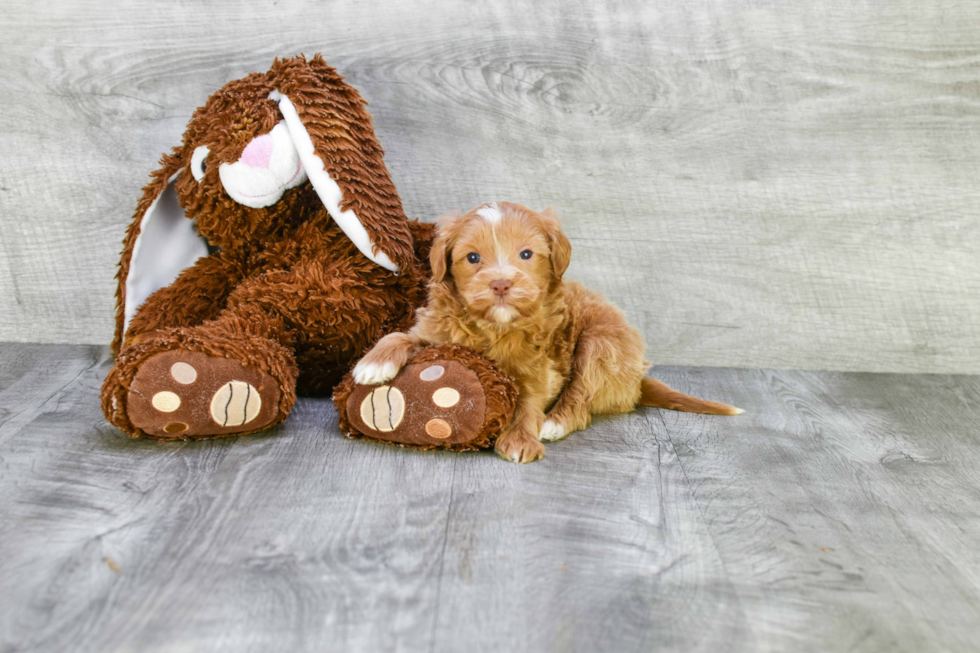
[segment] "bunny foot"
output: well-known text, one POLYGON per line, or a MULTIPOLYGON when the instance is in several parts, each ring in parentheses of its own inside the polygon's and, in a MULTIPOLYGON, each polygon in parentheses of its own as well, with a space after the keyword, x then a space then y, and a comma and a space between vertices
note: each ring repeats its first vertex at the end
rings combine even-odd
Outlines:
POLYGON ((379 385, 356 384, 351 374, 335 389, 334 400, 340 414, 340 426, 345 433, 400 445, 421 448, 475 449, 488 447, 511 418, 516 398, 516 390, 511 380, 491 363, 473 352, 457 345, 448 345, 440 347, 431 347, 410 359, 394 378, 379 385))
POLYGON ((280 393, 279 385, 273 377, 254 366, 246 366, 230 358, 211 356, 195 351, 172 350, 150 356, 137 369, 125 400, 131 424, 148 436, 160 439, 208 438, 258 431, 272 424, 278 418, 280 393))

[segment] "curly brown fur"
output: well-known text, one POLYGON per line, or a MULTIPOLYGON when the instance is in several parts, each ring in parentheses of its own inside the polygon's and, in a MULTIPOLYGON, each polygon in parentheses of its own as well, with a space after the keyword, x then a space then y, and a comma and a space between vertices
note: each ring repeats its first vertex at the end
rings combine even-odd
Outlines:
POLYGON ((519 204, 501 202, 479 207, 463 216, 451 216, 441 222, 430 256, 433 277, 426 307, 418 312, 418 321, 409 332, 386 335, 355 367, 352 375, 361 383, 378 383, 394 376, 415 350, 428 344, 455 343, 469 346, 495 362, 515 379, 520 394, 513 420, 496 441, 495 449, 502 457, 515 462, 528 462, 542 458, 545 449, 540 440, 555 440, 588 426, 593 414, 627 413, 642 404, 711 414, 738 414, 738 408, 689 397, 645 376, 644 343, 638 331, 627 323, 624 314, 597 294, 562 277, 570 261, 571 246, 550 209, 539 214, 519 204))
MULTIPOLYGON (((269 132, 282 118, 276 103, 268 97, 273 90, 301 95, 306 101, 296 108, 309 122, 306 127, 331 176, 343 191, 342 209, 353 208, 375 244, 397 264, 404 274, 419 265, 415 256, 412 231, 383 160, 383 150, 373 134, 372 121, 358 92, 343 82, 343 78, 318 55, 308 62, 302 56, 275 61, 270 72, 233 81, 210 96, 205 105, 195 111, 184 134, 183 143, 161 159, 161 168, 151 174, 152 182, 145 187, 126 237, 118 274, 116 331, 112 352, 119 352, 124 331, 125 282, 143 216, 176 173, 176 189, 187 216, 196 220, 197 231, 213 246, 228 252, 248 267, 238 269, 242 276, 288 265, 291 261, 275 259, 284 248, 297 254, 314 250, 298 240, 311 230, 326 238, 342 236, 308 182, 285 193, 279 203, 256 210, 235 202, 222 188, 218 172, 220 163, 235 163, 253 138, 269 132), (209 164, 200 183, 195 180, 188 166, 195 148, 203 144, 210 148, 209 164), (307 227, 304 234, 294 233, 299 226, 307 227), (291 241, 286 248, 279 241, 291 241)), ((191 281, 198 282, 195 300, 184 301, 178 314, 167 317, 172 326, 209 315, 236 280, 202 271, 191 281)), ((142 312, 153 312, 148 306, 142 312)))
POLYGON ((301 57, 276 61, 269 72, 233 81, 212 95, 192 116, 181 145, 165 156, 145 189, 127 233, 118 273, 116 331, 112 347, 118 361, 102 387, 105 417, 132 436, 147 435, 129 419, 126 394, 140 366, 155 353, 177 349, 231 358, 262 369, 275 378, 281 390, 278 422, 287 415, 297 393, 327 394, 359 355, 385 333, 410 327, 424 298, 429 271, 426 257, 432 234, 431 226, 408 223, 386 167, 363 98, 317 55, 308 61, 301 57), (373 244, 400 268, 397 276, 365 257, 332 219, 309 181, 285 191, 278 203, 254 209, 232 200, 219 179, 219 165, 236 163, 251 140, 268 133, 283 119, 276 102, 268 97, 275 90, 297 99, 295 107, 330 175, 343 192, 340 208, 354 210, 373 244), (213 250, 179 275, 175 281, 151 294, 138 309, 127 327, 125 323, 126 283, 144 215, 173 179, 180 205, 213 250), (210 149, 200 182, 189 169, 193 153, 202 144, 210 149))

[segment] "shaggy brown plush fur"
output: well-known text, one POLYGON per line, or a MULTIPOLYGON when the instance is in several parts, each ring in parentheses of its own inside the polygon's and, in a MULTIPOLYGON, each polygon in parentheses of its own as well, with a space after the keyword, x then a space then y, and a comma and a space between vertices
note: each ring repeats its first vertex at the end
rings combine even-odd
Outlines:
POLYGON ((557 440, 590 424, 591 415, 628 412, 642 405, 713 414, 736 414, 741 411, 725 404, 689 397, 645 376, 644 343, 638 331, 627 323, 624 314, 597 294, 562 277, 570 261, 571 246, 550 209, 539 214, 519 204, 501 202, 479 207, 463 216, 450 216, 441 223, 430 256, 433 278, 426 307, 418 312, 418 321, 409 332, 386 335, 351 371, 359 382, 379 383, 394 375, 414 351, 423 346, 451 342, 466 345, 494 361, 515 380, 520 393, 513 421, 496 440, 495 449, 503 458, 515 462, 530 462, 544 456, 543 440, 557 440))
POLYGON ((285 419, 299 394, 328 394, 358 356, 385 333, 409 328, 424 298, 433 226, 407 220, 384 160, 362 97, 318 56, 277 60, 270 71, 228 83, 194 113, 180 146, 165 156, 144 192, 126 237, 118 276, 116 332, 112 347, 117 362, 103 383, 102 406, 107 419, 130 435, 167 439, 234 435, 261 430, 285 419), (341 210, 353 210, 374 245, 374 255, 381 251, 399 268, 396 275, 365 257, 329 215, 310 180, 286 191, 278 202, 264 208, 251 208, 235 201, 225 190, 218 172, 221 164, 236 164, 255 137, 267 134, 284 119, 272 91, 290 98, 329 176, 342 189, 341 210), (125 327, 126 282, 145 214, 173 180, 180 206, 212 251, 147 298, 125 327), (209 150, 200 182, 190 168, 195 149, 206 144, 209 150), (174 352, 200 353, 208 357, 172 358, 174 352), (249 373, 237 379, 236 368, 249 373))

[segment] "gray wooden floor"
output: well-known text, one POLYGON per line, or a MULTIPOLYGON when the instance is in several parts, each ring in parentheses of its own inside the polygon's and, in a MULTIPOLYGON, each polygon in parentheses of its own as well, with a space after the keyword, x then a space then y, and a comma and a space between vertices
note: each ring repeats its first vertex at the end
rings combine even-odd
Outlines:
POLYGON ((345 439, 338 434, 334 409, 327 400, 301 400, 286 426, 269 435, 200 443, 163 444, 129 440, 102 420, 96 396, 109 360, 99 346, 0 345, 0 651, 345 651, 372 650, 481 651, 950 651, 980 647, 980 377, 656 367, 654 374, 687 391, 734 403, 750 411, 739 419, 711 418, 653 410, 599 421, 591 429, 549 447, 545 461, 520 468, 487 454, 422 453, 345 439))

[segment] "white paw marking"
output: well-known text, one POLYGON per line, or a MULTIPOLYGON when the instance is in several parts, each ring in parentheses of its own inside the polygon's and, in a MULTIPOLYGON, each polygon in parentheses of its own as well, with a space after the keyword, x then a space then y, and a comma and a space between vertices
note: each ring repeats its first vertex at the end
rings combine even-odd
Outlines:
POLYGON ((421 380, 429 382, 437 380, 444 374, 445 370, 441 365, 433 365, 421 371, 420 376, 421 380))
POLYGON ((213 396, 210 405, 210 413, 215 423, 221 426, 240 426, 253 420, 260 412, 262 403, 259 391, 249 383, 242 381, 230 381, 218 389, 213 396))
POLYGON ((354 368, 353 373, 355 382, 362 385, 370 385, 377 371, 377 367, 375 364, 365 363, 363 361, 357 363, 354 368))
POLYGON ((435 391, 432 396, 432 401, 438 406, 444 408, 448 408, 457 404, 460 400, 460 395, 458 391, 449 387, 444 387, 435 391))
POLYGON ((558 440, 565 436, 565 431, 564 426, 550 419, 545 421, 540 430, 539 435, 539 440, 547 442, 558 440))
POLYGON ((488 222, 492 224, 500 222, 502 216, 497 203, 493 202, 478 209, 476 213, 488 222))
POLYGON ((179 407, 181 403, 179 396, 172 392, 166 391, 162 391, 155 394, 151 401, 154 408, 159 411, 167 413, 176 411, 179 407))
POLYGON ((499 448, 495 448, 495 453, 502 459, 509 462, 520 463, 520 450, 515 450, 509 451, 499 448))
POLYGON ((193 384, 197 378, 197 372, 195 368, 186 362, 177 362, 172 365, 170 372, 175 381, 184 385, 193 384))
POLYGON ((365 363, 362 361, 355 366, 353 374, 356 383, 363 385, 374 385, 384 383, 394 378, 399 370, 398 366, 391 362, 387 362, 382 365, 375 363, 365 363))
POLYGON ((394 363, 389 362, 384 364, 382 368, 382 375, 384 376, 384 380, 387 381, 393 379, 397 374, 400 368, 394 363))

